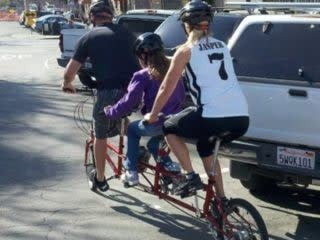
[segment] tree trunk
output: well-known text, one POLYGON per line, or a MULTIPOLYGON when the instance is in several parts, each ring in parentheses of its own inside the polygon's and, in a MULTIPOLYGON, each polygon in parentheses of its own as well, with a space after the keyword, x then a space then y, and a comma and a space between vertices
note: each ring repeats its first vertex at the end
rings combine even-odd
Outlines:
POLYGON ((135 0, 135 8, 138 9, 150 9, 151 7, 151 5, 150 0, 135 0))
POLYGON ((224 7, 224 0, 215 0, 213 6, 217 8, 221 8, 224 7))

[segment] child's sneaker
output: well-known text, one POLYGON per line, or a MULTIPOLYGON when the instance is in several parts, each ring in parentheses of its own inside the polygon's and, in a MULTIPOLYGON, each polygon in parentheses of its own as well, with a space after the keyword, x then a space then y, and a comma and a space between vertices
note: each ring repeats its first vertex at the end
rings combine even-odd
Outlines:
POLYGON ((166 171, 173 172, 181 172, 181 170, 180 166, 177 162, 167 161, 166 163, 165 161, 162 165, 166 171))
POLYGON ((139 178, 138 173, 139 172, 135 171, 126 170, 124 174, 121 175, 121 180, 130 187, 131 187, 135 186, 139 184, 139 178))

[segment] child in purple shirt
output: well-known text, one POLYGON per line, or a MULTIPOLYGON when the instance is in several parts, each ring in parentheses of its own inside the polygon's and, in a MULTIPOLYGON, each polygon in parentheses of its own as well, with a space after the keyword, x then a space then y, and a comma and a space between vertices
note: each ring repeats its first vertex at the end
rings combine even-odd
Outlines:
MULTIPOLYGON (((151 33, 143 33, 137 40, 135 44, 135 50, 141 65, 144 68, 134 74, 128 87, 127 92, 115 105, 105 107, 104 111, 107 117, 114 119, 124 117, 129 114, 142 103, 142 107, 141 112, 143 115, 151 111, 154 102, 159 88, 164 77, 168 69, 170 62, 166 57, 163 50, 163 44, 161 39, 157 34, 151 33)), ((159 120, 158 122, 151 124, 144 124, 142 120, 130 122, 127 132, 128 142, 127 156, 124 165, 127 172, 123 175, 123 179, 129 186, 133 186, 139 183, 137 168, 137 163, 139 151, 139 142, 142 136, 147 136, 151 137, 146 146, 156 160, 158 154, 157 153, 160 141, 163 135, 162 131, 163 121, 159 120)), ((182 80, 180 80, 170 99, 164 107, 161 112, 165 115, 175 114, 182 110, 182 105, 185 98, 185 91, 182 80)), ((169 156, 161 158, 161 162, 166 170, 176 171, 180 171, 179 165, 171 160, 169 156)))

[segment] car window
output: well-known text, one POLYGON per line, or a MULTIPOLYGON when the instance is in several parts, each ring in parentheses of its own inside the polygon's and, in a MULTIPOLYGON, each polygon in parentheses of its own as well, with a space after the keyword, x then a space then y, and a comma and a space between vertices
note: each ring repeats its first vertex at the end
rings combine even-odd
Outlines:
POLYGON ((67 23, 69 21, 67 19, 63 18, 59 17, 61 18, 57 18, 58 21, 63 23, 67 23))
POLYGON ((125 18, 121 18, 118 23, 119 24, 129 29, 137 36, 145 32, 152 32, 163 22, 160 20, 143 19, 125 18))
MULTIPOLYGON (((159 35, 160 35, 164 43, 165 48, 173 48, 183 43, 186 39, 186 35, 184 31, 182 26, 182 22, 178 19, 180 14, 176 13, 167 18, 155 31, 159 35)), ((210 26, 210 30, 214 37, 222 41, 227 42, 235 29, 239 24, 244 17, 240 15, 234 14, 222 13, 218 13, 213 17, 213 21, 210 26)))
POLYGON ((320 24, 309 24, 279 23, 275 24, 267 23, 262 24, 254 24, 249 26, 241 35, 233 47, 231 53, 235 60, 235 69, 238 76, 249 76, 269 78, 280 79, 320 81, 319 55, 320 49, 318 42, 320 38, 320 24))
POLYGON ((51 12, 39 11, 41 12, 37 12, 37 14, 38 18, 42 18, 42 19, 46 17, 46 15, 51 15, 52 13, 51 12))
POLYGON ((214 17, 211 26, 211 33, 212 31, 214 37, 226 43, 227 44, 232 34, 238 26, 243 19, 244 19, 245 15, 236 14, 224 13, 217 13, 214 17))
POLYGON ((178 21, 179 14, 174 14, 170 16, 154 31, 160 36, 164 44, 165 49, 166 48, 173 48, 179 45, 185 41, 186 40, 186 36, 181 24, 182 24, 181 21, 178 21))

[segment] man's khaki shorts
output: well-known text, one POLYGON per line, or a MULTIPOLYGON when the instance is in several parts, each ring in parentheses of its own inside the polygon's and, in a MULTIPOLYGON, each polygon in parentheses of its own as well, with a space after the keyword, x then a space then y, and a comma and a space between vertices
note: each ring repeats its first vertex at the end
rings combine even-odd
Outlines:
POLYGON ((106 117, 106 116, 103 110, 105 106, 112 105, 113 105, 124 95, 125 91, 120 89, 114 89, 108 90, 110 89, 106 90, 98 90, 97 93, 97 100, 94 106, 93 113, 94 127, 95 137, 98 139, 104 139, 109 137, 113 137, 119 134, 120 129, 120 125, 121 119, 116 120, 112 120, 106 117))

